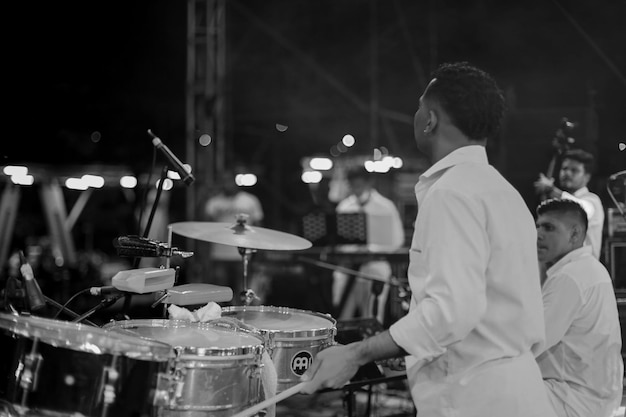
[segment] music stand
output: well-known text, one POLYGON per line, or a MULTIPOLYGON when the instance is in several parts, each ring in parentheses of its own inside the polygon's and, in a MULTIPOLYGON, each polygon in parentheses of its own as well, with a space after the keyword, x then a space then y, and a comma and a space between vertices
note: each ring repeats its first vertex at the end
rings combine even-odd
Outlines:
POLYGON ((356 245, 367 245, 367 227, 366 216, 364 212, 346 213, 335 213, 313 212, 304 216, 302 220, 303 237, 313 243, 313 246, 356 245))

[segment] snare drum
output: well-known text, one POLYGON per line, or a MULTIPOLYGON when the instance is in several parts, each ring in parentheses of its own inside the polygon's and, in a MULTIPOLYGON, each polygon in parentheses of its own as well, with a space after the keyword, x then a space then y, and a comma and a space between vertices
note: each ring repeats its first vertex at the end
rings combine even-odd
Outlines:
POLYGON ((227 416, 243 410, 263 400, 261 371, 264 348, 262 336, 244 329, 217 321, 201 322, 191 322, 183 320, 153 319, 114 321, 103 327, 107 329, 128 333, 169 344, 175 350, 175 358, 169 371, 169 380, 161 387, 168 392, 167 401, 162 405, 161 414, 165 416, 227 416))
POLYGON ((111 417, 155 415, 156 386, 160 374, 166 372, 173 353, 171 346, 163 343, 115 333, 96 327, 75 323, 31 316, 19 316, 0 313, 0 397, 5 408, 12 410, 8 415, 67 416, 106 416, 111 417))
POLYGON ((301 382, 300 378, 310 366, 318 352, 332 345, 336 334, 336 320, 329 316, 320 313, 283 307, 263 306, 232 306, 222 308, 222 317, 234 317, 246 324, 259 330, 264 337, 264 341, 275 366, 278 379, 277 392, 281 392, 301 382))

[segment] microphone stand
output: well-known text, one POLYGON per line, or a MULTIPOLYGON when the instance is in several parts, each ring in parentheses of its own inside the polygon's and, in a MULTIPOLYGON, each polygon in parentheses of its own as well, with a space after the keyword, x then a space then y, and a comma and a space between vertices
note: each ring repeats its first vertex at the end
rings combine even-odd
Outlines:
MULTIPOLYGON (((142 235, 144 238, 148 238, 149 233, 160 199, 163 189, 165 180, 167 177, 168 166, 164 165, 161 174, 157 191, 146 226, 142 235)), ((122 314, 127 317, 128 313, 132 299, 132 294, 128 293, 124 295, 124 302, 122 310, 122 314)), ((141 260, 141 257, 135 257, 133 264, 133 269, 137 269, 141 260)), ((147 184, 148 188, 151 185, 147 184)), ((108 303, 105 307, 109 305, 108 303)))

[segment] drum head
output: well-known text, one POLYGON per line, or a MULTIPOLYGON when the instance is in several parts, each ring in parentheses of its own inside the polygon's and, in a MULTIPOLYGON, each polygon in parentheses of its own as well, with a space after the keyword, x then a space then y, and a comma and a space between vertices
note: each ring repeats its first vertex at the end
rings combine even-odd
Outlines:
POLYGON ((133 334, 139 337, 162 342, 174 347, 177 351, 198 356, 233 356, 262 353, 263 347, 263 337, 244 331, 228 330, 210 322, 191 322, 183 320, 153 319, 145 319, 143 320, 127 320, 108 323, 105 328, 114 331, 120 331, 127 334, 133 334))
POLYGON ((124 356, 136 359, 155 361, 167 361, 172 355, 172 349, 170 345, 156 341, 144 339, 131 335, 111 332, 101 328, 77 323, 32 316, 19 316, 0 313, 0 328, 17 335, 30 339, 37 339, 41 342, 58 347, 95 354, 112 354, 124 356))
POLYGON ((275 337, 299 338, 325 337, 335 332, 336 320, 329 316, 322 314, 304 310, 283 307, 265 306, 232 306, 221 309, 223 317, 234 317, 240 320, 244 323, 263 331, 275 333, 275 337))

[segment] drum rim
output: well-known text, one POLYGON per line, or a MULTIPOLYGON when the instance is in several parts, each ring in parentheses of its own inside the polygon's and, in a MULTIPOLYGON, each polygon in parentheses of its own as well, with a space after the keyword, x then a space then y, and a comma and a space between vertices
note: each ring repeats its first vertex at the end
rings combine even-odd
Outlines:
MULTIPOLYGON (((263 333, 269 333, 273 334, 275 340, 288 339, 297 339, 324 338, 328 336, 334 336, 336 332, 336 320, 329 315, 322 313, 307 310, 288 307, 267 305, 260 306, 230 306, 222 308, 222 315, 229 313, 234 313, 248 310, 258 312, 268 311, 282 313, 289 313, 293 312, 311 315, 327 320, 333 325, 325 328, 315 328, 303 330, 301 329, 288 330, 284 329, 277 330, 267 329, 258 329, 263 333)), ((254 327, 251 323, 249 325, 254 327)))
MULTIPOLYGON (((264 342, 262 336, 240 329, 241 335, 249 336, 255 339, 257 343, 238 346, 222 347, 224 346, 184 346, 172 345, 144 335, 138 334, 133 334, 137 337, 148 340, 152 340, 164 343, 171 347, 178 357, 183 356, 196 356, 225 357, 248 356, 252 355, 259 356, 263 353, 264 347, 264 342)), ((121 330, 132 332, 126 325, 134 327, 140 326, 141 327, 180 328, 184 327, 205 328, 226 333, 229 331, 209 321, 203 322, 192 322, 187 320, 177 319, 168 319, 160 318, 158 319, 134 319, 114 321, 108 323, 103 327, 113 332, 117 332, 121 330), (165 323, 169 324, 169 326, 157 326, 165 323)))
POLYGON ((172 354, 172 349, 170 345, 154 340, 144 340, 128 334, 111 332, 103 328, 79 323, 36 316, 15 315, 0 312, 0 329, 28 339, 36 339, 44 343, 57 347, 94 354, 104 354, 119 355, 135 359, 145 360, 168 361, 172 354), (70 340, 67 333, 71 330, 81 341, 70 340), (98 340, 89 340, 95 337, 104 342, 102 346, 98 344, 98 340))

